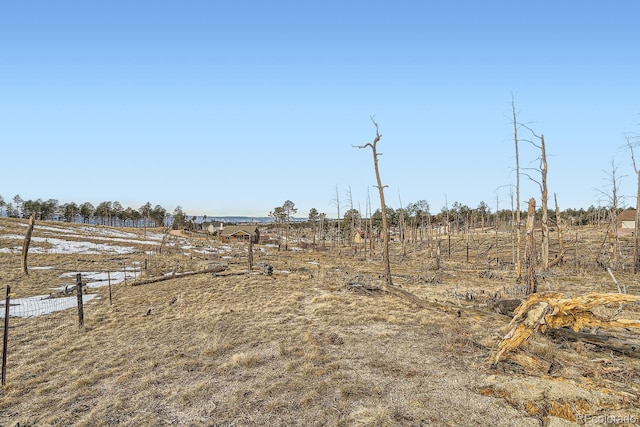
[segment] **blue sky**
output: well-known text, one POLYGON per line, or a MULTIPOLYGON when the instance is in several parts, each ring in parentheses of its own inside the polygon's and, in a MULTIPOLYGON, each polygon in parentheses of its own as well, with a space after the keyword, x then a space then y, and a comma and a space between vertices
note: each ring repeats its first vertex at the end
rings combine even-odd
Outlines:
MULTIPOLYGON (((638 54, 640 4, 635 1, 440 2, 428 1, 365 2, 237 1, 113 1, 109 2, 33 1, 7 2, 0 7, 0 194, 8 202, 18 193, 23 199, 56 198, 60 203, 116 201, 135 208, 150 202, 171 212, 180 205, 187 214, 263 216, 290 199, 303 217, 313 208, 334 217, 336 186, 345 212, 350 189, 354 208, 365 212, 368 194, 374 209, 379 208, 371 152, 352 147, 370 142, 376 134, 370 119, 374 115, 380 129, 380 168, 388 205, 394 207, 424 199, 435 213, 456 201, 474 208, 483 200, 491 207, 510 208, 509 186, 515 184, 511 113, 513 93, 520 119, 545 138, 549 160, 548 184, 551 197, 556 192, 561 209, 606 205, 614 164, 625 205, 635 205, 635 180, 624 137, 640 133, 640 60, 638 54)), ((522 141, 520 165, 535 167, 539 152, 522 141)), ((522 177, 521 200, 540 196, 537 184, 522 177)))

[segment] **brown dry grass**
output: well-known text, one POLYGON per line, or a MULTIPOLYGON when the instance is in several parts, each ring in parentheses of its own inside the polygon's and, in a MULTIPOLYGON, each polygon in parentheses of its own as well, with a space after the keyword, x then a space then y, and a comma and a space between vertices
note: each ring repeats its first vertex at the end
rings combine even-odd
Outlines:
MULTIPOLYGON (((477 234, 472 241, 470 259, 467 264, 465 239, 454 236, 451 260, 445 254, 440 272, 434 271, 434 250, 424 242, 408 247, 406 256, 396 242, 392 266, 396 285, 434 303, 432 308, 421 309, 410 301, 382 292, 351 292, 344 286, 351 281, 379 282, 380 263, 344 248, 337 252, 281 252, 258 244, 254 263, 271 263, 275 275, 241 274, 247 267, 243 247, 237 247, 229 258, 214 258, 230 265, 225 273, 190 276, 142 286, 117 285, 113 287, 114 304, 109 306, 107 287, 91 290, 101 297, 85 306, 85 328, 78 330, 73 309, 36 319, 11 319, 7 385, 0 394, 0 425, 155 426, 267 425, 400 426, 437 425, 536 426, 552 420, 580 420, 587 416, 629 416, 640 420, 638 361, 573 343, 552 341, 544 335, 532 336, 523 349, 550 367, 546 372, 526 372, 521 366, 508 361, 488 369, 483 363, 499 342, 510 319, 482 310, 487 297, 499 291, 504 295, 517 292, 511 266, 487 263, 493 234, 477 234), (463 304, 480 308, 455 313, 456 294, 463 304), (503 279, 479 277, 483 271, 491 271, 503 279)), ((178 244, 160 255, 145 256, 148 245, 140 244, 138 253, 125 255, 94 255, 30 254, 30 266, 55 266, 58 270, 33 270, 27 278, 19 275, 19 254, 0 253, 0 278, 20 296, 40 294, 66 280, 59 277, 62 271, 99 271, 119 268, 125 262, 149 260, 149 274, 201 269, 213 259, 178 244)), ((616 291, 606 272, 590 267, 599 248, 600 234, 580 230, 580 259, 553 270, 542 279, 540 288, 576 296, 589 291, 616 291)), ((637 294, 637 280, 626 270, 618 269, 615 276, 637 294)), ((0 235, 18 232, 13 220, 0 220, 0 235)), ((503 236, 501 258, 510 259, 510 240, 503 236)), ((620 316, 638 319, 637 306, 627 306, 620 316)), ((16 244, 0 238, 0 248, 16 244)))

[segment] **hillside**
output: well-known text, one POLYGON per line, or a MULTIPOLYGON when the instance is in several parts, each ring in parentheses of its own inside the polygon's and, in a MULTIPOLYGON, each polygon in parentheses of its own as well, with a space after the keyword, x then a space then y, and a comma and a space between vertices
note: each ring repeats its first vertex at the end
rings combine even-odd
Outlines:
MULTIPOLYGON (((521 297, 511 260, 511 235, 480 230, 441 241, 442 256, 436 271, 436 241, 417 241, 403 248, 399 241, 392 244, 392 269, 395 285, 419 298, 422 302, 383 290, 379 243, 374 254, 343 246, 316 252, 308 250, 280 251, 272 245, 256 244, 252 271, 248 271, 248 245, 223 245, 212 240, 193 240, 151 231, 36 222, 29 255, 29 276, 20 273, 20 253, 26 222, 0 218, 0 275, 3 285, 11 285, 14 299, 49 294, 58 299, 63 288, 74 284, 76 272, 98 284, 86 290, 95 297, 84 305, 84 327, 80 328, 75 307, 36 317, 10 317, 6 386, 0 392, 0 425, 41 426, 161 426, 365 425, 384 426, 522 426, 592 424, 636 425, 640 419, 640 363, 637 359, 587 343, 535 333, 515 354, 526 356, 536 364, 522 363, 523 358, 509 357, 495 365, 487 362, 506 332, 510 317, 492 311, 492 296, 521 297), (226 269, 217 273, 202 271, 215 265, 226 269), (167 280, 132 286, 160 276, 167 280), (111 287, 97 273, 109 273, 111 287), (266 274, 265 265, 273 266, 273 275, 266 274), (496 247, 501 263, 494 263, 496 247)), ((573 229, 565 244, 576 252, 567 251, 565 263, 539 276, 540 292, 553 291, 573 296, 591 292, 618 292, 610 276, 596 264, 605 230, 573 229)), ((630 237, 622 237, 615 278, 636 296, 640 290, 636 277, 629 271, 630 237)), ((602 317, 640 319, 638 304, 613 305, 597 309, 602 317)), ((637 331, 618 328, 594 331, 627 340, 637 340, 637 331)))

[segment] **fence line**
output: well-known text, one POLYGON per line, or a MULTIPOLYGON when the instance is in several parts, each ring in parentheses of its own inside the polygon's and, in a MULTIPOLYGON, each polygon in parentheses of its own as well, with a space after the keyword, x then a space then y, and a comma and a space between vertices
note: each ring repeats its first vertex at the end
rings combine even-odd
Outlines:
POLYGON ((5 308, 4 320, 3 341, 2 356, 1 379, 1 384, 3 387, 6 383, 6 368, 8 345, 8 338, 9 316, 10 300, 11 288, 8 284, 6 289, 5 308))
POLYGON ((118 283, 126 283, 127 278, 135 278, 142 274, 142 266, 137 263, 132 267, 123 262, 123 269, 119 271, 114 271, 79 273, 68 273, 68 276, 75 275, 75 284, 63 286, 57 289, 59 297, 51 294, 19 298, 11 297, 11 285, 6 285, 7 293, 5 299, 0 301, 0 317, 3 321, 2 376, 2 386, 6 385, 7 365, 10 361, 11 347, 15 346, 19 347, 32 340, 36 336, 52 333, 57 336, 67 336, 67 331, 76 323, 80 327, 84 326, 85 303, 95 298, 99 294, 86 292, 99 287, 109 286, 109 305, 113 304, 114 296, 112 285, 118 283))

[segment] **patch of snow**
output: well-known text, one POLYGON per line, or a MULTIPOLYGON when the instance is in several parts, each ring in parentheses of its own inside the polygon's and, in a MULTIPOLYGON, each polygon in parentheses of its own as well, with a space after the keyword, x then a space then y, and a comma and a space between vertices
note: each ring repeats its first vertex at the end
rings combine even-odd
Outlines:
POLYGON ((9 239, 16 239, 23 240, 24 238, 24 236, 16 234, 7 234, 5 235, 0 235, 0 238, 9 239))
MULTIPOLYGON (((89 254, 101 254, 105 253, 126 254, 135 253, 136 251, 133 247, 125 246, 115 246, 103 243, 96 243, 77 241, 71 241, 55 238, 32 237, 32 242, 41 243, 48 243, 53 247, 47 248, 33 246, 29 248, 29 253, 35 253, 74 254, 78 253, 89 254)), ((0 252, 6 252, 21 251, 21 247, 12 248, 1 248, 0 252)), ((22 236, 12 235, 0 235, 0 238, 8 239, 23 238, 22 236)))
MULTIPOLYGON (((97 288, 109 285, 109 279, 111 282, 111 286, 125 281, 125 279, 136 279, 136 270, 127 269, 127 271, 132 271, 132 274, 126 274, 125 278, 125 271, 105 272, 81 272, 83 283, 86 283, 86 288, 97 288)), ((77 273, 70 272, 68 273, 64 273, 59 277, 75 277, 77 273)), ((68 286, 64 286, 59 288, 51 288, 55 290, 63 290, 68 286)))

